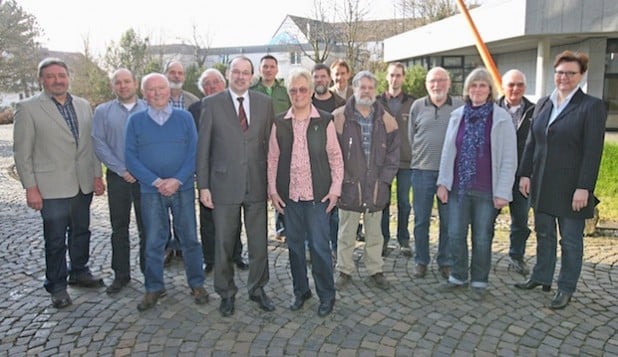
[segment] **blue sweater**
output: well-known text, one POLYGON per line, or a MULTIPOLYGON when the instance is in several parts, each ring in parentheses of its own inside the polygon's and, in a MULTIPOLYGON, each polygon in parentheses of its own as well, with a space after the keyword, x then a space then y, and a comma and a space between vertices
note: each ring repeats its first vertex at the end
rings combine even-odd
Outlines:
POLYGON ((147 109, 133 114, 128 118, 125 146, 125 157, 127 170, 139 181, 142 193, 158 193, 157 188, 153 184, 156 179, 177 178, 182 184, 179 190, 189 190, 193 188, 196 159, 197 133, 193 119, 190 113, 184 110, 174 109, 168 120, 161 126, 154 121, 148 114, 147 109))

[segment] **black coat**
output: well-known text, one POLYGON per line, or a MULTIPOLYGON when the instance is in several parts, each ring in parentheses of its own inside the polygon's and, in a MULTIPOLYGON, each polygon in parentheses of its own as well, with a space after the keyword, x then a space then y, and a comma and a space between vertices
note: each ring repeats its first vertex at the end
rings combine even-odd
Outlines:
POLYGON ((582 90, 578 89, 568 104, 547 129, 547 127, 554 104, 546 97, 540 99, 537 104, 533 116, 531 131, 528 138, 517 176, 531 177, 531 186, 532 206, 536 211, 559 217, 588 218, 593 216, 594 206, 599 202, 593 194, 598 175, 604 142, 605 124, 607 117, 604 104, 600 99, 584 94, 582 90), (574 192, 579 188, 589 190, 588 206, 578 212, 572 210, 572 200, 574 192))

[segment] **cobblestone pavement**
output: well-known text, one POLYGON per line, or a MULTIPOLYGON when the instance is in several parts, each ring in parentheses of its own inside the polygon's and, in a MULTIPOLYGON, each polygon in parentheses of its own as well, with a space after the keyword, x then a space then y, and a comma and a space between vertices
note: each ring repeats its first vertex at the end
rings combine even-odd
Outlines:
MULTIPOLYGON (((358 268, 351 285, 338 293, 334 312, 326 318, 319 318, 316 313, 318 303, 314 296, 299 313, 287 308, 293 297, 287 250, 279 241, 269 240, 271 281, 266 288, 277 306, 275 313, 262 312, 246 295, 247 272, 236 274, 240 290, 236 302, 236 314, 229 318, 222 318, 217 310, 220 300, 212 287, 212 275, 207 276, 207 289, 211 294, 211 302, 197 307, 189 295, 181 262, 175 260, 165 274, 168 294, 151 310, 140 313, 135 308, 143 293, 143 278, 139 272, 136 255, 132 255, 133 279, 129 286, 115 297, 106 296, 103 288, 97 290, 68 287, 74 305, 60 311, 51 307, 50 298, 43 288, 44 263, 41 216, 26 207, 24 190, 10 174, 12 162, 12 125, 0 126, 0 356, 31 355, 113 355, 117 356, 164 355, 225 355, 382 356, 440 355, 445 356, 618 356, 618 246, 616 238, 602 237, 586 238, 584 264, 578 290, 569 306, 559 312, 546 307, 553 295, 540 290, 518 291, 511 286, 524 278, 507 269, 508 240, 503 216, 493 247, 493 263, 490 278, 490 293, 482 303, 473 302, 468 292, 440 293, 436 289, 441 281, 436 265, 431 265, 426 279, 413 278, 413 262, 401 255, 394 239, 391 253, 385 260, 385 274, 392 286, 388 292, 381 291, 367 282, 367 274, 361 259, 356 259, 358 268)), ((94 198, 92 213, 91 269, 110 283, 112 278, 107 205, 105 196, 94 198)), ((527 250, 529 266, 534 263, 535 240, 532 236, 527 250)), ((431 245, 435 251, 435 235, 431 245)))

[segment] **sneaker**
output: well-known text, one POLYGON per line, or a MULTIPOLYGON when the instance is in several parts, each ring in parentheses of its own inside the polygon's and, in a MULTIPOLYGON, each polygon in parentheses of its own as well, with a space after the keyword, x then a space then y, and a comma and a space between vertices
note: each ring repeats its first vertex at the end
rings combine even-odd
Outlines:
POLYGON ((207 303, 209 299, 209 295, 207 291, 206 291, 204 287, 200 287, 196 288, 192 288, 191 290, 191 294, 193 297, 196 304, 201 305, 205 304, 207 303))
POLYGON ((452 283, 448 281, 444 283, 443 283, 438 286, 437 290, 441 292, 455 292, 461 290, 462 290, 467 287, 468 283, 460 284, 452 283))
POLYGON ((371 278, 377 287, 384 290, 388 290, 390 288, 390 284, 386 278, 384 277, 383 273, 377 273, 373 275, 372 274, 371 278))
POLYGON ((408 242, 407 243, 401 244, 400 249, 402 255, 409 258, 412 257, 412 252, 408 242))
POLYGON ((165 289, 155 292, 147 292, 144 296, 143 300, 137 305, 137 309, 140 311, 144 311, 149 309, 155 306, 159 298, 165 295, 166 293, 165 289))
POLYGON ((509 269, 513 269, 516 272, 524 276, 526 276, 529 274, 529 270, 526 263, 524 262, 522 258, 512 258, 511 256, 509 265, 509 269))
POLYGON ((340 290, 348 284, 351 280, 351 276, 345 273, 340 272, 335 282, 335 286, 337 290, 340 290))
POLYGON ((111 285, 107 287, 106 292, 108 295, 112 295, 116 294, 122 290, 129 283, 130 279, 121 279, 115 278, 111 285))

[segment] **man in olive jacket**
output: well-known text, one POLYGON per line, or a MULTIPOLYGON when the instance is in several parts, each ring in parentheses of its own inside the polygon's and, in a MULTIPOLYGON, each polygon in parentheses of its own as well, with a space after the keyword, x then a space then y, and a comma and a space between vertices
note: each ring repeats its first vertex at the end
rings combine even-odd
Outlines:
POLYGON ((388 289, 390 285, 382 273, 383 264, 382 253, 383 239, 380 228, 383 208, 388 204, 390 196, 390 185, 398 170, 400 157, 400 139, 396 119, 384 109, 383 105, 376 101, 376 78, 370 71, 361 71, 353 79, 354 94, 344 107, 338 108, 333 114, 335 118, 335 125, 344 160, 344 177, 341 196, 338 203, 340 219, 336 269, 340 272, 335 284, 340 291, 351 279, 351 275, 355 268, 353 257, 357 227, 362 214, 366 232, 364 261, 368 272, 376 286, 382 289, 388 289))

